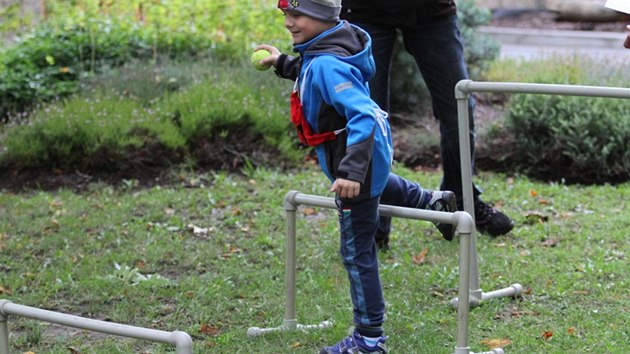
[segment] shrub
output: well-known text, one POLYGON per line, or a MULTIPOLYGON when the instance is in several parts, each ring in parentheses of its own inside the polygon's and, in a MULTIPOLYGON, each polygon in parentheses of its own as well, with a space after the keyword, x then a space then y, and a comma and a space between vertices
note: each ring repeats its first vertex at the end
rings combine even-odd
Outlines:
POLYGON ((210 62, 210 66, 214 67, 210 76, 186 89, 172 94, 157 104, 157 109, 179 126, 182 134, 191 145, 191 149, 203 142, 219 135, 222 140, 243 138, 243 132, 247 131, 252 137, 260 139, 256 142, 262 148, 267 146, 276 148, 289 163, 296 163, 301 155, 295 151, 296 143, 287 132, 293 132, 289 118, 289 111, 288 95, 290 88, 287 81, 279 79, 269 73, 261 73, 252 69, 247 61, 220 64, 210 62))
POLYGON ((521 170, 533 176, 554 180, 563 180, 569 183, 591 183, 620 182, 630 180, 630 123, 627 118, 630 114, 630 105, 618 99, 591 98, 556 96, 518 95, 512 101, 509 113, 508 125, 514 135, 516 147, 522 160, 521 170))
POLYGON ((38 104, 67 96, 77 91, 77 79, 85 74, 91 74, 109 66, 117 66, 134 59, 157 60, 161 57, 180 58, 210 54, 216 58, 229 59, 244 57, 257 43, 266 42, 288 50, 290 43, 283 27, 281 14, 273 1, 242 2, 237 5, 211 0, 191 1, 168 0, 156 2, 125 2, 121 1, 91 2, 46 1, 46 20, 27 33, 13 46, 0 53, 0 121, 8 121, 8 116, 29 111, 38 104))
POLYGON ((5 150, 1 164, 19 169, 26 168, 48 168, 69 169, 79 168, 116 170, 124 168, 128 163, 127 151, 147 147, 162 148, 176 154, 185 146, 185 141, 171 122, 162 120, 159 116, 144 108, 134 101, 108 97, 95 99, 78 96, 64 103, 60 102, 35 112, 31 124, 16 126, 6 131, 5 150))
POLYGON ((8 50, 0 57, 4 70, 0 70, 0 117, 6 119, 7 115, 30 110, 36 104, 67 96, 77 91, 79 77, 88 73, 98 72, 103 68, 120 65, 133 59, 157 60, 159 52, 174 57, 186 57, 197 54, 202 47, 200 38, 181 38, 181 36, 153 36, 152 32, 137 24, 127 24, 110 20, 98 20, 94 19, 82 24, 57 25, 49 22, 38 27, 15 46, 8 50))
MULTIPOLYGON (((278 153, 288 166, 299 162, 304 153, 297 149, 288 115, 289 82, 277 78, 270 73, 261 73, 252 69, 248 61, 226 63, 207 59, 196 63, 184 62, 176 73, 181 82, 191 84, 176 91, 168 89, 157 90, 148 97, 137 97, 134 93, 117 91, 121 84, 119 80, 91 80, 82 94, 65 101, 59 101, 35 111, 28 124, 4 126, 4 151, 0 150, 0 164, 1 168, 34 169, 41 168, 105 170, 124 170, 144 164, 162 166, 185 161, 204 167, 206 155, 214 153, 213 159, 222 159, 225 155, 220 144, 231 144, 238 147, 231 151, 239 156, 238 166, 231 165, 233 161, 222 161, 234 168, 250 162, 261 151, 267 152, 273 161, 278 161, 278 153)), ((155 82, 153 75, 134 77, 145 82, 134 84, 139 91, 155 82)), ((133 65, 108 72, 107 77, 118 77, 122 73, 134 71, 133 65)), ((137 63, 146 72, 169 72, 163 68, 137 63)))
MULTIPOLYGON (((585 97, 544 95, 518 94, 511 97, 508 104, 506 127, 513 139, 512 151, 513 161, 506 161, 514 169, 539 178, 570 183, 611 183, 627 181, 630 177, 630 122, 627 118, 630 114, 630 107, 627 100, 585 97)), ((557 84, 625 87, 630 77, 622 67, 578 57, 554 57, 532 62, 505 61, 491 70, 490 77, 495 79, 499 77, 503 81, 557 84)))

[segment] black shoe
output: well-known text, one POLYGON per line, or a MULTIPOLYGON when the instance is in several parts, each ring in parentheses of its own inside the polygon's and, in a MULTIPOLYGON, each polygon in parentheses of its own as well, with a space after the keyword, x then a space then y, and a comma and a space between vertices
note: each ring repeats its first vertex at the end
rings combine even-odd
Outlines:
POLYGON ((509 217, 495 208, 491 205, 480 200, 475 203, 475 218, 477 230, 481 233, 486 233, 494 237, 506 234, 514 228, 514 222, 509 217))
MULTIPOLYGON (((429 202, 428 207, 430 210, 448 212, 453 212, 457 211, 456 200, 455 194, 450 191, 434 191, 431 199, 429 202)), ((446 223, 434 223, 442 235, 445 240, 451 241, 454 235, 455 227, 454 225, 446 223)))
POLYGON ((378 250, 386 252, 390 249, 389 240, 389 233, 384 233, 379 230, 377 230, 375 237, 376 246, 378 250))

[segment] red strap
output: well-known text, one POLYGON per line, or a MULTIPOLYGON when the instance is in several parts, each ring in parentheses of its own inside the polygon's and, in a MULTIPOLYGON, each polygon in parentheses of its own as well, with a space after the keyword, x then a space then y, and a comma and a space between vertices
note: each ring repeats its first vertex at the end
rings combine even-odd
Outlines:
POLYGON ((291 121, 296 127, 299 139, 304 145, 315 146, 322 144, 324 142, 336 139, 336 136, 335 132, 314 133, 305 118, 300 100, 296 90, 291 95, 291 121))

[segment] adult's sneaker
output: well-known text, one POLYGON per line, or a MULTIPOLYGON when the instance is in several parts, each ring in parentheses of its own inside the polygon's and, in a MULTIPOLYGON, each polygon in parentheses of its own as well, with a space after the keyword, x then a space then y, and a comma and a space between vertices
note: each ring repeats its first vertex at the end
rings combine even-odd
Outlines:
POLYGON ((389 352, 385 344, 387 337, 381 336, 375 345, 369 346, 361 335, 355 330, 352 334, 342 340, 333 346, 322 348, 319 353, 322 354, 365 354, 370 353, 385 354, 389 352))
MULTIPOLYGON (((452 212, 457 211, 456 198, 454 193, 450 191, 433 191, 433 195, 431 199, 428 204, 428 208, 435 211, 452 212)), ((442 235, 445 240, 451 241, 454 235, 455 227, 454 225, 446 223, 434 223, 435 225, 442 235)))
POLYGON ((512 230, 514 226, 513 220, 506 215, 495 208, 491 205, 487 204, 480 200, 475 203, 475 217, 476 227, 479 232, 488 234, 494 237, 506 234, 512 230))

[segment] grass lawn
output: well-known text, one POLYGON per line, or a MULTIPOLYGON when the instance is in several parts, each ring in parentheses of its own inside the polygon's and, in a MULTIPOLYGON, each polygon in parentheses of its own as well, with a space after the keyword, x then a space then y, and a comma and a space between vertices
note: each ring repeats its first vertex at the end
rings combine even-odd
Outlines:
MULTIPOLYGON (((0 298, 17 303, 91 318, 169 331, 182 330, 192 335, 196 353, 316 353, 318 347, 338 341, 351 325, 351 306, 346 276, 338 252, 338 234, 334 210, 302 207, 298 211, 298 263, 297 314, 299 323, 310 324, 332 319, 334 328, 319 331, 275 333, 253 339, 246 336, 247 327, 279 327, 284 318, 284 195, 291 190, 326 196, 328 185, 318 170, 306 170, 289 174, 266 170, 248 171, 243 176, 221 173, 199 175, 181 172, 178 184, 142 189, 133 179, 115 187, 96 183, 80 194, 65 189, 53 192, 0 193, 0 298)), ((493 299, 470 311, 470 347, 475 352, 485 351, 499 342, 507 353, 630 353, 630 237, 630 185, 581 186, 541 183, 519 176, 482 173, 476 180, 485 190, 485 199, 494 202, 518 224, 512 233, 498 238, 478 236, 478 256, 482 290, 491 291, 518 282, 525 288, 522 299, 493 299)), ((396 219, 390 251, 380 254, 381 272, 387 304, 386 328, 392 353, 452 353, 456 343, 456 312, 448 303, 456 295, 458 242, 445 242, 430 222, 396 219)), ((115 337, 9 316, 11 353, 173 353, 171 346, 115 337)), ((396 168, 396 172, 431 188, 439 184, 440 174, 396 168)))

